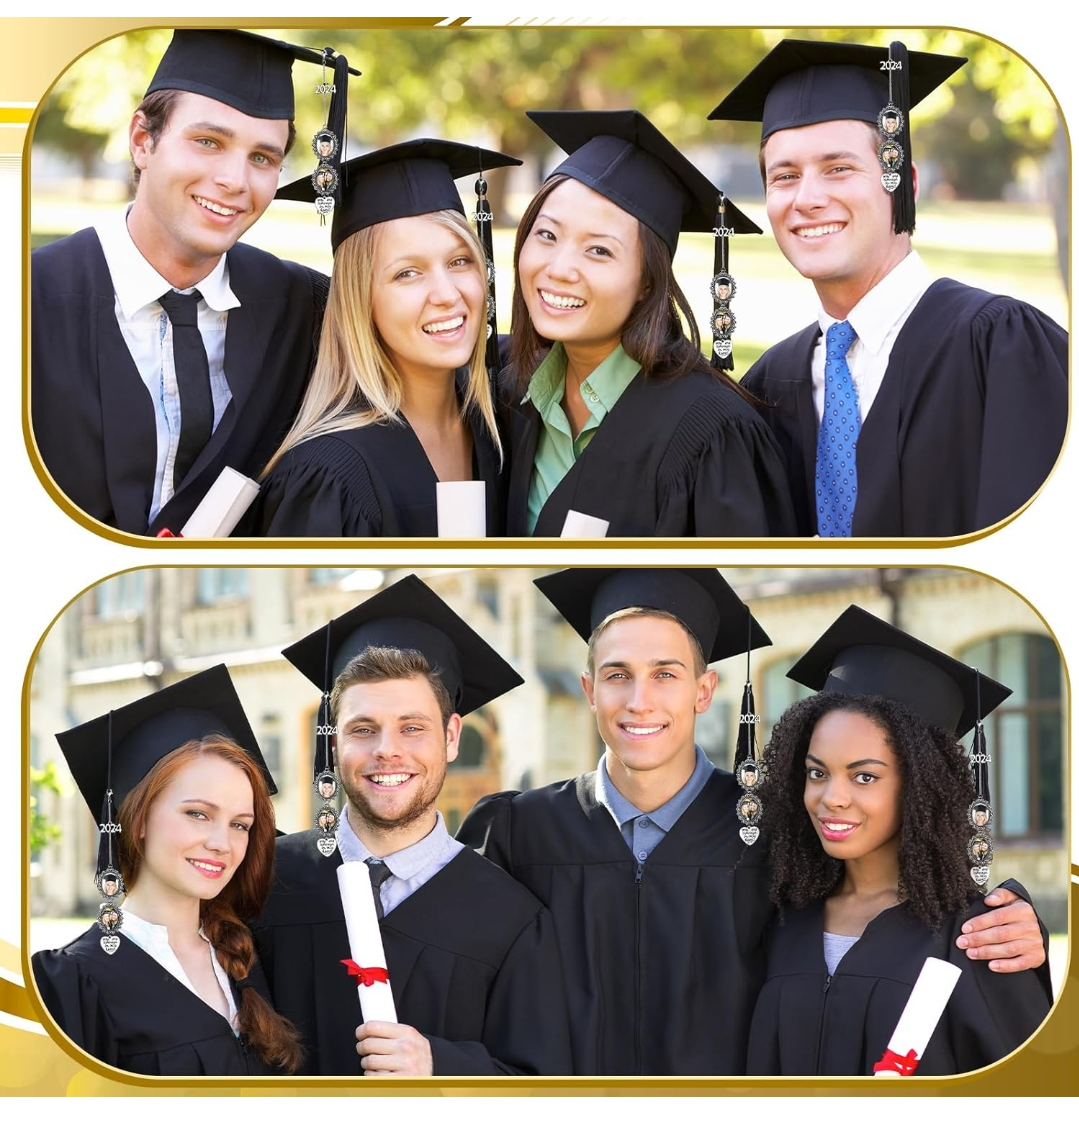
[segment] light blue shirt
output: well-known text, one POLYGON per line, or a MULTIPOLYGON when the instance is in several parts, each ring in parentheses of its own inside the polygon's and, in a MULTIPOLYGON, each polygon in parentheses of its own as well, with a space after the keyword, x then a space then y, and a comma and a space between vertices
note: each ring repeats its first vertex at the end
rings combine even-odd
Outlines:
POLYGON ((643 864, 702 790, 715 769, 699 746, 695 746, 696 757, 694 769, 689 779, 675 795, 653 812, 643 813, 629 802, 615 787, 609 777, 606 767, 606 754, 601 758, 597 769, 596 798, 610 813, 639 865, 643 864))
MULTIPOLYGON (((156 460, 152 500, 149 517, 151 521, 175 493, 174 470, 180 435, 181 404, 174 362, 172 326, 157 299, 173 288, 141 254, 127 230, 126 212, 95 228, 114 286, 116 319, 127 348, 153 402, 156 432, 156 460)), ((233 397, 224 373, 225 338, 228 310, 241 305, 230 286, 226 256, 222 255, 212 271, 197 286, 178 292, 184 295, 197 288, 203 296, 197 307, 198 327, 207 351, 215 429, 233 397)))
MULTIPOLYGON (((384 913, 388 914, 409 896, 444 868, 465 846, 451 837, 447 830, 441 813, 436 811, 436 824, 426 836, 416 843, 389 855, 375 858, 384 861, 392 874, 382 884, 379 891, 384 913)), ((374 856, 354 832, 348 820, 348 804, 343 809, 337 833, 338 847, 343 861, 366 861, 374 856)))

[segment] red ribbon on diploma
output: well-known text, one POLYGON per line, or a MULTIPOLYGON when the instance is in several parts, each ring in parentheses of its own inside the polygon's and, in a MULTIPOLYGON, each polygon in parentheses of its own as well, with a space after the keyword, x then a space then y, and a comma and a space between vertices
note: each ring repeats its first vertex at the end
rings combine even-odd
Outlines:
POLYGON ((919 1061, 916 1052, 912 1049, 904 1056, 888 1048, 885 1052, 881 1060, 874 1065, 874 1073, 881 1071, 892 1071, 902 1076, 912 1075, 916 1071, 919 1061))
POLYGON ((346 968, 348 974, 356 981, 357 985, 372 986, 375 982, 388 983, 388 969, 377 967, 366 968, 358 965, 351 959, 344 959, 340 961, 346 968))
POLYGON ((183 534, 175 534, 167 528, 163 528, 157 532, 157 538, 174 537, 183 537, 183 534))

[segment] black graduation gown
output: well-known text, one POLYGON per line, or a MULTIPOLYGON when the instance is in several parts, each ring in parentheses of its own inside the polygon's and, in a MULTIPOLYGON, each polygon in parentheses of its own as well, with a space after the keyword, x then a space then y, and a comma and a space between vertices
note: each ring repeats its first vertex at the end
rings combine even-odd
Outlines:
POLYGON ((744 847, 734 809, 740 790, 731 775, 718 770, 643 865, 639 867, 609 812, 595 798, 595 773, 524 793, 499 793, 478 802, 457 834, 524 884, 551 910, 566 979, 575 1074, 587 1075, 718 1075, 743 1073, 750 1020, 764 969, 763 939, 771 916, 763 841, 744 847))
MULTIPOLYGON (((570 508, 609 521, 608 536, 726 537, 788 536, 794 532, 794 519, 781 456, 766 424, 747 402, 727 386, 699 371, 673 381, 661 382, 639 372, 606 416, 582 453, 550 495, 537 520, 534 536, 560 536, 570 508)), ((508 402, 511 462, 506 531, 509 536, 528 536, 527 506, 542 419, 531 402, 508 402)))
MULTIPOLYGON (((413 1026, 431 1041, 435 1075, 528 1074, 569 1074, 570 1064, 562 977, 549 916, 528 892, 467 848, 383 918, 381 929, 391 987, 399 1022, 413 1026)), ((317 829, 278 838, 274 886, 263 913, 253 925, 256 946, 279 1011, 297 1025, 308 1054, 301 1075, 362 1075, 354 1031, 362 1021, 356 986, 339 962, 350 955, 336 872, 341 854, 325 858, 316 850, 317 829)))
POLYGON ((1006 974, 990 972, 986 961, 972 961, 954 944, 964 922, 986 910, 981 896, 974 896, 968 907, 945 920, 935 935, 901 904, 875 917, 829 978, 823 954, 823 900, 800 909, 785 908, 783 925, 777 920, 769 936, 767 979, 759 996, 750 1035, 748 1072, 766 1075, 873 1075, 873 1065, 882 1057, 926 957, 934 956, 963 970, 941 1020, 926 1049, 916 1075, 943 1075, 976 1070, 1009 1054, 1033 1033, 1051 1007, 1044 980, 1035 970, 1006 974))
MULTIPOLYGON (((268 476, 244 529, 257 536, 350 537, 437 537, 436 474, 416 434, 406 421, 395 424, 375 424, 325 435, 303 442, 288 452, 268 476)), ((473 440, 472 478, 486 482, 488 537, 504 534, 505 480, 496 446, 478 412, 473 409, 468 417, 473 440)))
MULTIPOLYGON (((66 947, 32 954, 31 964, 38 990, 54 1021, 76 1045, 107 1065, 135 1073, 158 1076, 275 1074, 231 1027, 228 1021, 135 944, 121 936, 120 946, 111 957, 100 948, 101 931, 95 925, 66 947)), ((261 973, 255 966, 249 977, 264 995, 261 973)))
MULTIPOLYGON (((854 536, 957 536, 989 527, 1019 509, 1042 486, 1060 453, 1068 417, 1067 333, 1032 306, 947 279, 934 282, 915 307, 896 339, 882 383, 861 431, 857 445, 858 495, 853 521, 854 536)), ((785 457, 799 533, 816 534, 815 463, 818 423, 812 395, 811 355, 821 331, 816 323, 770 349, 747 373, 742 384, 770 405, 766 416, 785 457)))
POLYGON ((148 521, 156 464, 156 433, 152 400, 133 362, 115 318, 113 284, 96 233, 89 228, 34 251, 31 263, 31 415, 35 439, 44 465, 60 490, 93 519, 133 534, 156 533, 165 527, 177 534, 225 465, 256 478, 291 424, 310 373, 329 281, 320 273, 243 244, 234 246, 227 256, 231 289, 243 304, 229 313, 226 330, 224 369, 233 397, 212 437, 152 524, 148 521))

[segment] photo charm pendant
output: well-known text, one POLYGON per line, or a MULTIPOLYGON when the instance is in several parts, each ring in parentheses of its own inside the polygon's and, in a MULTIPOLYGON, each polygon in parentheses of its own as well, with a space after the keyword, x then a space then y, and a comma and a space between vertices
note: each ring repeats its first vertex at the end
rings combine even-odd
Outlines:
POLYGON ((315 191, 324 196, 331 197, 338 184, 338 175, 334 168, 324 163, 320 163, 311 177, 311 181, 315 191))
POLYGON ((315 207, 318 214, 322 217, 322 221, 325 222, 325 217, 333 211, 335 205, 335 201, 332 196, 318 196, 315 200, 315 207))
POLYGON ((968 808, 968 821, 972 828, 979 830, 985 829, 991 826, 993 817, 990 802, 982 798, 976 798, 968 808))
POLYGON ((760 835, 760 829, 756 822, 760 819, 762 811, 762 803, 757 793, 764 780, 764 773, 759 762, 751 759, 743 762, 736 771, 736 779, 744 791, 738 800, 736 806, 736 815, 743 826, 739 831, 740 839, 748 846, 754 844, 760 835))
POLYGON ((327 802, 336 797, 338 789, 338 783, 335 774, 327 771, 320 774, 314 782, 314 786, 318 795, 322 801, 327 802))
POLYGON ((878 116, 877 123, 882 135, 891 137, 897 135, 903 129, 903 116, 901 111, 894 103, 889 103, 882 108, 878 116))
POLYGON ((725 305, 721 304, 714 312, 711 319, 711 326, 715 350, 720 359, 730 357, 733 345, 731 337, 737 325, 736 317, 725 305))
POLYGON ((713 299, 718 306, 722 307, 735 297, 737 290, 737 284, 733 277, 727 272, 720 272, 711 279, 711 291, 713 299))
POLYGON ((100 894, 109 899, 125 894, 126 890, 120 872, 110 864, 96 876, 95 883, 100 894))
POLYGON ((109 955, 113 955, 119 947, 120 938, 117 934, 121 928, 123 923, 122 911, 118 907, 108 902, 100 904, 96 922, 99 928, 104 934, 100 939, 101 948, 109 955))
POLYGON ((333 158, 337 154, 338 144, 336 134, 324 127, 312 138, 312 151, 320 163, 333 158))
POLYGON ((976 868, 987 867, 993 860, 992 838, 986 832, 977 832, 970 840, 968 847, 968 856, 971 862, 976 868))

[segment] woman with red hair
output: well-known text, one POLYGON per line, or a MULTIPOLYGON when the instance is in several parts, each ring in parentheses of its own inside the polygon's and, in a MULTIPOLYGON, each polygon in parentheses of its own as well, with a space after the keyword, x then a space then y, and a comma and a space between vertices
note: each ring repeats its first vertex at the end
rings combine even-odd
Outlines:
POLYGON ((243 921, 259 914, 272 878, 275 827, 270 795, 276 790, 225 667, 220 665, 62 734, 57 738, 89 808, 102 810, 96 884, 102 899, 94 926, 66 947, 33 955, 32 965, 39 992, 56 1025, 80 1048, 110 1066, 148 1075, 243 1075, 295 1070, 302 1057, 293 1027, 269 1004, 250 933, 243 921))

